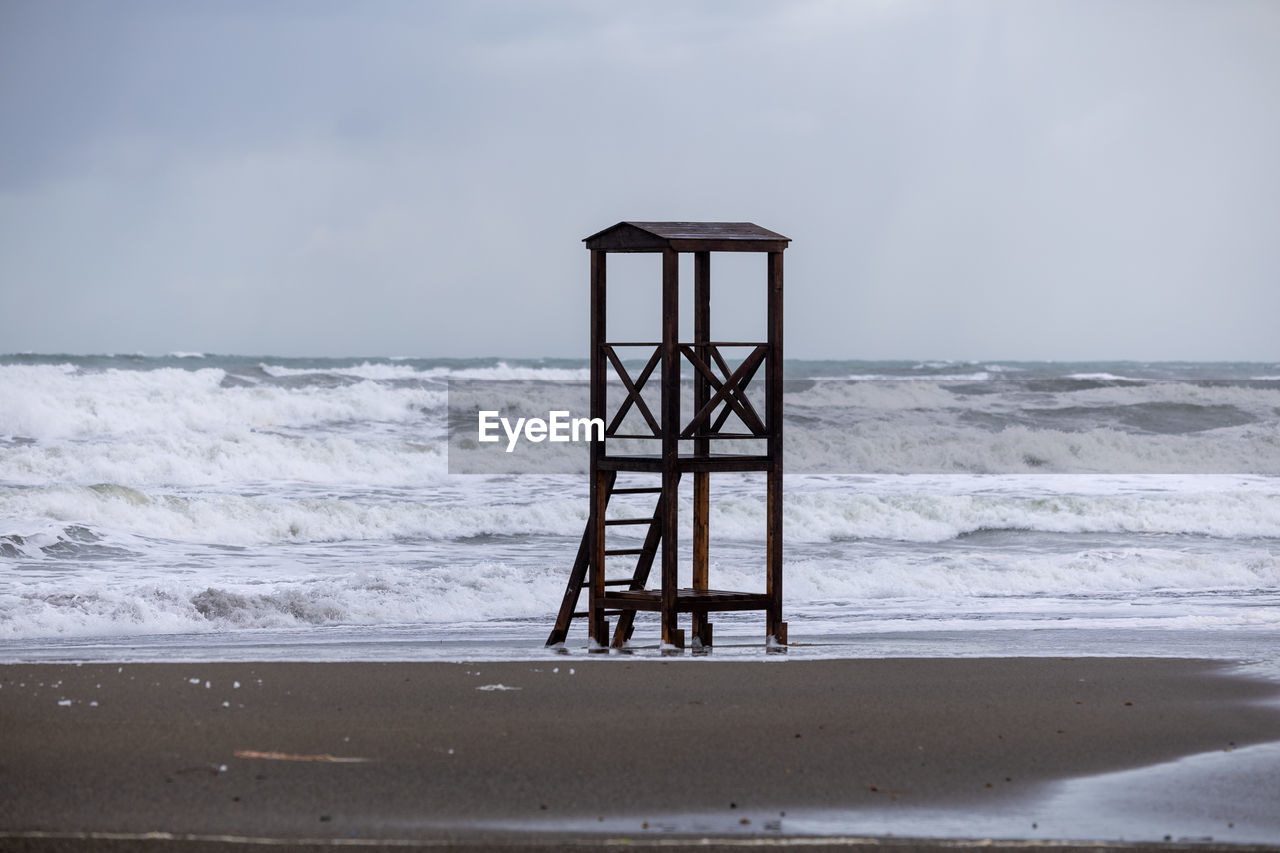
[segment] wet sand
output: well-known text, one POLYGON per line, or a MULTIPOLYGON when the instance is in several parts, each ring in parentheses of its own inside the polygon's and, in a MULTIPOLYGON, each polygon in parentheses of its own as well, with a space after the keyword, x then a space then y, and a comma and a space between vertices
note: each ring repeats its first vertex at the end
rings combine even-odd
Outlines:
MULTIPOLYGON (((535 663, 303 663, 37 664, 0 666, 0 847, 7 849, 256 849, 268 839, 290 840, 294 849, 323 849, 328 838, 352 845, 374 839, 546 849, 573 841, 591 846, 677 842, 661 828, 671 815, 700 814, 781 843, 787 829, 765 819, 792 809, 850 809, 932 805, 975 811, 1042 793, 1049 782, 1280 740, 1276 685, 1236 677, 1221 663, 1167 659, 930 659, 793 661, 638 660, 614 656, 604 660, 552 657, 535 663), (607 835, 579 836, 595 820, 607 835)), ((832 839, 834 848, 934 849, 898 840, 832 839)), ((753 837, 741 834, 719 840, 728 849, 753 837)))

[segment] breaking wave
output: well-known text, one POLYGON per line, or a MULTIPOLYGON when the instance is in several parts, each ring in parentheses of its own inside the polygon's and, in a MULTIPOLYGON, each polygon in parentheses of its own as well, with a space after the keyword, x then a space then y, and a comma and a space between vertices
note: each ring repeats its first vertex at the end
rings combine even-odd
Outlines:
MULTIPOLYGON (((575 361, 240 358, 181 352, 161 357, 0 357, 0 637, 12 639, 545 619, 556 610, 587 513, 587 481, 581 476, 449 476, 446 406, 449 380, 582 382, 587 369, 575 361)), ((788 612, 815 613, 873 602, 910 601, 917 612, 943 614, 1012 596, 1103 601, 1109 595, 1222 594, 1245 620, 1260 612, 1239 606, 1280 589, 1280 387, 1275 365, 1072 365, 812 362, 788 364, 785 527, 788 612)), ((766 512, 757 480, 719 475, 712 489, 713 566, 728 588, 758 587, 766 512)), ((690 494, 681 494, 682 547, 689 542, 690 494)), ((653 508, 617 501, 612 512, 640 515, 653 508)), ((644 528, 618 527, 616 536, 636 538, 644 528)))

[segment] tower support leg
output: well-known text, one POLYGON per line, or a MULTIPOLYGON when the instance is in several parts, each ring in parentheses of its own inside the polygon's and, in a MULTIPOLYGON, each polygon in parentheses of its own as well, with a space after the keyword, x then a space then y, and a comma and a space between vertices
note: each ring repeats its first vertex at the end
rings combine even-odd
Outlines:
POLYGON ((605 516, 614 476, 614 472, 597 470, 592 476, 591 491, 592 506, 589 523, 591 541, 590 546, 592 557, 589 569, 588 629, 589 647, 592 651, 607 650, 609 640, 608 623, 603 614, 599 601, 605 590, 605 516))
POLYGON ((667 248, 663 252, 662 376, 661 407, 663 478, 663 516, 661 576, 661 628, 663 645, 674 648, 684 648, 683 634, 678 627, 677 601, 678 581, 678 509, 680 406, 681 355, 679 349, 679 265, 677 251, 667 248))
MULTIPOLYGON (((694 589, 704 591, 709 588, 709 472, 696 472, 693 476, 693 544, 692 584, 694 589)), ((709 649, 712 641, 710 626, 705 611, 694 611, 691 615, 691 632, 695 648, 709 649)))

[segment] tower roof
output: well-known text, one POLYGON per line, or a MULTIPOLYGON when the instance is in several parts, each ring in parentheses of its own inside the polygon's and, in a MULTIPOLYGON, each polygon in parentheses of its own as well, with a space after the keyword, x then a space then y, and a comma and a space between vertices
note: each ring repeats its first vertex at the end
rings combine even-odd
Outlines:
POLYGON ((669 249, 681 252, 719 251, 772 252, 785 250, 791 239, 750 222, 647 222, 623 221, 583 239, 588 249, 621 252, 654 252, 669 249))

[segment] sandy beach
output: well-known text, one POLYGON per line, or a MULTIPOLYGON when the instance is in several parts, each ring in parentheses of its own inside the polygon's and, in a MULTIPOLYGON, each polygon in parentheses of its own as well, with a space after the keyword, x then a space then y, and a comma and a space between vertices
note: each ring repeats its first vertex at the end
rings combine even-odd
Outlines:
POLYGON ((1033 803, 1056 780, 1088 776, 1280 740, 1276 686, 1239 677, 1220 663, 1166 659, 936 659, 716 662, 565 658, 523 663, 227 663, 11 665, 0 667, 0 845, 13 849, 98 849, 109 843, 128 848, 147 833, 163 833, 146 844, 223 849, 269 839, 304 849, 303 839, 422 844, 549 845, 577 838, 584 844, 678 842, 694 815, 729 831, 704 833, 727 844, 795 838, 786 812, 934 807, 974 813, 1015 802, 1033 803))

